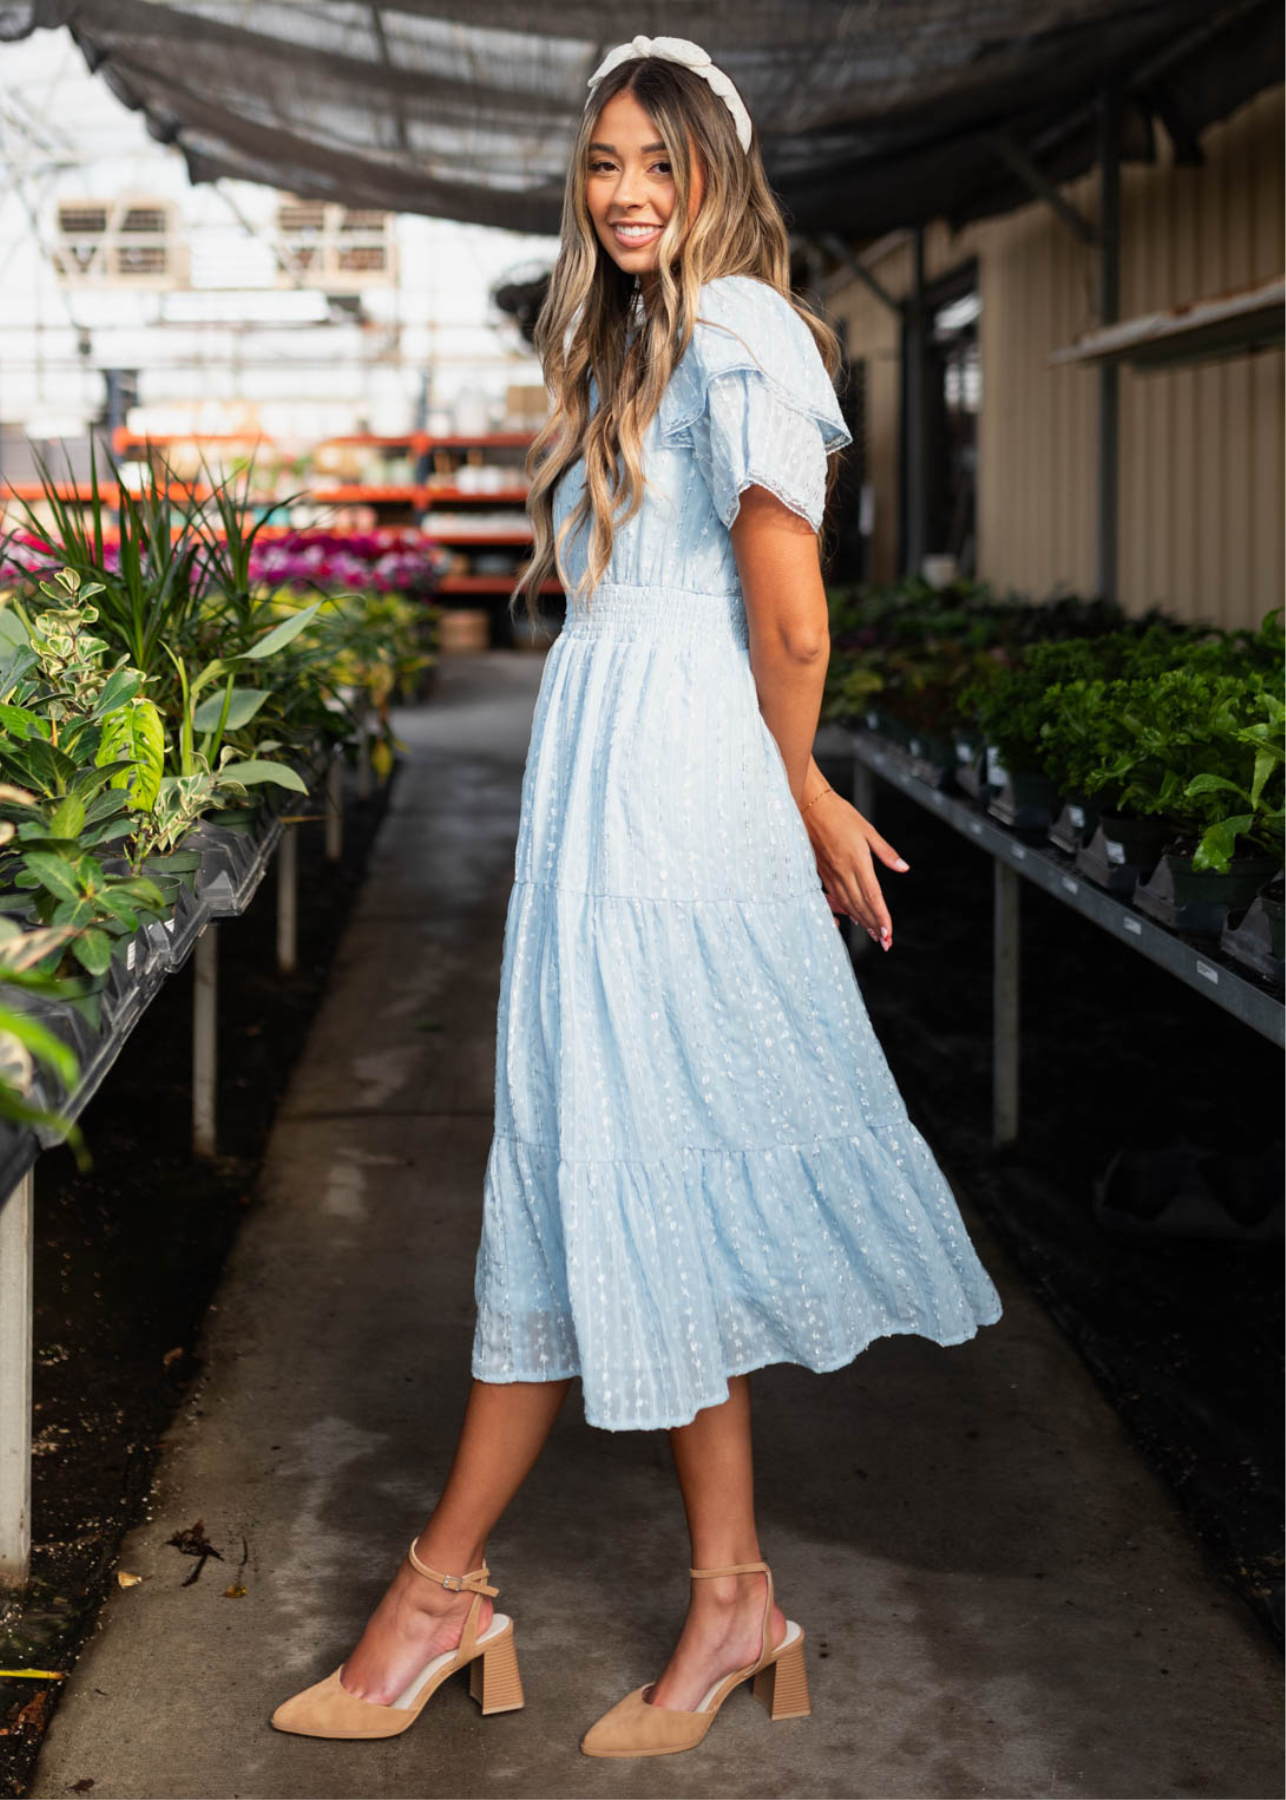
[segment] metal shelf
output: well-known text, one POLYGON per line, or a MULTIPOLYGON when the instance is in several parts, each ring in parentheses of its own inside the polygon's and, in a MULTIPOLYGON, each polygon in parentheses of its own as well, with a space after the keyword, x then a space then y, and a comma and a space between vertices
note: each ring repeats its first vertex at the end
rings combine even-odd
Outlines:
POLYGON ((1203 950, 1087 880, 1076 868, 1073 859, 1049 844, 1029 843, 991 817, 967 797, 956 797, 933 787, 912 771, 905 756, 876 733, 859 731, 852 734, 854 753, 863 763, 996 859, 1095 923, 1278 1045, 1286 1044, 1286 1005, 1269 989, 1242 973, 1213 945, 1203 950))
POLYGON ((1258 285, 1156 313, 1108 324, 1050 355, 1050 364, 1124 362, 1143 370, 1259 351, 1282 344, 1286 322, 1286 277, 1279 276, 1258 285))

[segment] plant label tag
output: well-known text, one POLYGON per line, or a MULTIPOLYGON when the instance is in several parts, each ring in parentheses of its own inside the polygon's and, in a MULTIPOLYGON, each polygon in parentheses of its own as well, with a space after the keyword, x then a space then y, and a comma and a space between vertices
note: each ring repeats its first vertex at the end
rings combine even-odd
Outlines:
POLYGON ((1122 921, 1124 929, 1128 932, 1141 937, 1143 928, 1141 921, 1127 915, 1122 921))
POLYGON ((1214 985, 1218 985, 1220 979, 1218 970, 1198 959, 1195 966, 1199 974, 1214 985))
POLYGON ((1070 894, 1076 894, 1079 890, 1079 883, 1074 879, 1068 876, 1064 875, 1061 883, 1064 890, 1070 894))
POLYGON ((173 936, 176 927, 176 918, 172 915, 164 921, 164 929, 173 936))
POLYGON ((1083 808, 1079 805, 1069 804, 1068 813, 1071 823, 1078 829, 1083 829, 1085 821, 1083 808))
POLYGON ((988 745, 986 751, 986 769, 988 781, 995 785, 1002 785, 1007 775, 1007 770, 994 746, 988 745))
POLYGON ((1126 859, 1125 847, 1123 843, 1113 840, 1108 840, 1106 845, 1108 862, 1116 864, 1124 864, 1126 859))
POLYGON ((968 743, 956 742, 956 757, 958 762, 969 763, 973 760, 975 753, 974 747, 968 743))
POLYGON ((136 948, 136 944, 132 941, 127 945, 126 956, 126 968, 128 972, 132 972, 135 966, 136 948))

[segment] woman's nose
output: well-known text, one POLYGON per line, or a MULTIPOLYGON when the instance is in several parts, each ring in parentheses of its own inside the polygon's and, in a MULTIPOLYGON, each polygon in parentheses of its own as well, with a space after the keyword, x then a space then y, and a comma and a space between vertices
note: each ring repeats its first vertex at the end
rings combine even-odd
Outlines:
POLYGON ((637 191, 638 183, 637 176, 624 170, 618 181, 614 197, 615 204, 619 207, 626 208, 640 204, 640 197, 637 191))

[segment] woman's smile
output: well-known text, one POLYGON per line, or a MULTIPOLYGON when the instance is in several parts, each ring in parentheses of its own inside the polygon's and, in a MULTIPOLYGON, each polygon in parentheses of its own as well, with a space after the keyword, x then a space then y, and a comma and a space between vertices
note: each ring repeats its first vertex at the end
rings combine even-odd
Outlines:
POLYGON ((663 228, 661 224, 626 221, 613 221, 610 227, 619 244, 626 250, 636 250, 652 243, 660 234, 663 228))

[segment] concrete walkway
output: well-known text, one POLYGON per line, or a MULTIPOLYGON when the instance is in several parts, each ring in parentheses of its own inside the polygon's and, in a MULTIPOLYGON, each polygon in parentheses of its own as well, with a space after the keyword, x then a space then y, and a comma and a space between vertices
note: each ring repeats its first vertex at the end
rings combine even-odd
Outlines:
POLYGON ((166 1442, 150 1518, 129 1536, 119 1566, 146 1579, 110 1595, 100 1631, 75 1668, 38 1766, 35 1795, 112 1797, 595 1796, 1263 1796, 1280 1794, 1278 1660, 1241 1604, 1217 1590, 1182 1522, 1077 1359, 965 1203, 966 1220, 1007 1304, 1003 1321, 953 1349, 906 1337, 882 1340, 832 1376, 782 1366, 755 1376, 762 1535, 786 1607, 808 1630, 814 1717, 774 1727, 744 1689, 728 1701, 703 1748, 679 1757, 605 1763, 580 1756, 578 1736, 605 1707, 662 1666, 687 1598, 687 1546, 664 1434, 606 1433, 585 1426, 575 1386, 547 1453, 492 1541, 488 1556, 517 1629, 527 1709, 483 1720, 459 1679, 446 1684, 407 1734, 383 1743, 325 1743, 275 1734, 265 1722, 276 1701, 336 1667, 351 1646, 443 1479, 466 1389, 481 1181, 491 1131, 494 1007, 521 778, 539 659, 501 652, 444 665, 438 697, 399 723, 410 748, 330 990, 273 1135, 261 1190, 237 1243, 203 1342, 206 1375, 166 1442), (199 1519, 223 1557, 184 1588, 194 1565, 165 1541, 199 1519))

